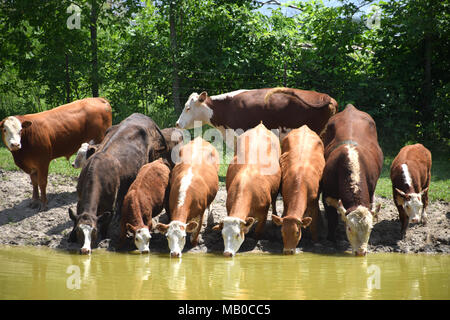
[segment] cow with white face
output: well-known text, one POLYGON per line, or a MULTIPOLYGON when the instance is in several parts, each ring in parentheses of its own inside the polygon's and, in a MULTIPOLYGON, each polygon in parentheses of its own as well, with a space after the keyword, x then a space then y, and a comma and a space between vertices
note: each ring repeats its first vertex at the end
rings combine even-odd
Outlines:
POLYGON ((212 229, 221 230, 224 243, 224 256, 231 257, 236 254, 253 224, 258 221, 255 230, 255 235, 258 240, 262 235, 270 205, 272 205, 272 213, 276 214, 275 204, 280 185, 281 175, 279 160, 281 152, 279 140, 275 134, 269 130, 261 123, 256 127, 247 131, 238 137, 235 155, 228 168, 226 176, 226 183, 227 195, 226 206, 228 216, 212 229))
POLYGON ((22 130, 27 128, 32 125, 31 121, 25 121, 21 122, 17 117, 11 116, 5 119, 0 125, 0 130, 1 128, 3 140, 7 148, 11 151, 16 151, 20 150, 22 146, 21 142, 21 138, 22 130))
POLYGON ((235 255, 244 241, 245 240, 245 236, 249 231, 255 220, 253 217, 247 217, 245 221, 239 218, 235 217, 225 217, 222 222, 218 225, 213 227, 214 230, 221 230, 224 243, 224 256, 231 257, 235 255))
POLYGON ((367 248, 370 235, 373 225, 373 219, 377 217, 382 204, 378 204, 375 209, 370 210, 363 206, 359 206, 352 210, 346 210, 343 205, 341 200, 337 201, 329 197, 326 200, 327 205, 334 207, 340 215, 342 220, 345 224, 345 228, 347 236, 352 248, 352 253, 357 256, 365 256, 368 250, 367 248))
POLYGON ((204 91, 199 94, 194 92, 190 95, 176 124, 177 128, 186 129, 194 128, 194 122, 200 122, 214 126, 224 134, 226 129, 245 131, 255 127, 262 122, 269 130, 283 128, 287 130, 300 127, 306 125, 318 134, 323 130, 328 120, 337 110, 337 102, 327 94, 311 91, 288 88, 265 88, 248 90, 243 89, 217 95, 210 96, 204 91))
POLYGON ((173 220, 168 225, 162 224, 158 224, 157 228, 161 233, 165 234, 167 239, 171 257, 181 257, 185 244, 187 233, 193 233, 199 226, 197 221, 191 221, 187 224, 181 221, 173 220))
POLYGON ((141 228, 137 228, 132 225, 128 223, 126 225, 128 232, 127 236, 134 239, 134 243, 136 247, 139 251, 141 253, 148 253, 149 251, 149 244, 151 237, 149 230, 147 226, 145 226, 141 228))
POLYGON ((390 177, 392 182, 394 202, 398 210, 401 224, 401 237, 404 238, 409 223, 419 223, 426 224, 427 217, 426 210, 428 203, 428 191, 431 178, 431 167, 432 161, 431 156, 431 152, 421 144, 415 144, 403 147, 393 161, 391 167, 390 177))
POLYGON ((83 168, 86 163, 88 158, 95 152, 97 146, 93 140, 92 140, 88 143, 83 143, 80 148, 77 152, 76 157, 72 163, 72 167, 76 169, 83 168))
POLYGON ((218 189, 218 182, 219 156, 217 151, 214 146, 200 137, 198 137, 180 148, 180 162, 176 164, 171 173, 170 183, 169 207, 170 211, 171 221, 168 225, 160 223, 156 226, 157 230, 166 235, 168 242, 171 257, 181 257, 185 244, 187 233, 191 233, 191 245, 196 246, 198 242, 198 238, 202 224, 204 213, 216 196, 218 189))

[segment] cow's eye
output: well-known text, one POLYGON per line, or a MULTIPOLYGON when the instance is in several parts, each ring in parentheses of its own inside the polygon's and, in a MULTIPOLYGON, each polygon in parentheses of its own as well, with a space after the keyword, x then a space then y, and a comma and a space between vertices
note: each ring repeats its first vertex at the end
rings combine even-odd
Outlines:
POLYGON ((189 105, 187 108, 186 106, 186 108, 187 113, 190 109, 189 105))

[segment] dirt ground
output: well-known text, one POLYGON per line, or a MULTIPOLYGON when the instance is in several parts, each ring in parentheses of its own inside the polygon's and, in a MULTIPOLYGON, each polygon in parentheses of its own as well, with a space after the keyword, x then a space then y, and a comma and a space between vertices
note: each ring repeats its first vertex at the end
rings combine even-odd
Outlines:
MULTIPOLYGON (((0 244, 12 245, 45 246, 67 250, 76 250, 77 246, 66 241, 73 226, 68 214, 68 207, 76 208, 76 178, 53 175, 49 176, 47 189, 49 210, 42 212, 30 208, 32 189, 29 176, 22 172, 5 171, 0 169, 0 244)), ((400 240, 400 224, 397 211, 391 198, 376 197, 376 201, 381 202, 382 206, 378 221, 373 228, 369 242, 369 252, 433 253, 450 253, 450 204, 442 201, 431 201, 428 208, 428 222, 425 226, 418 224, 409 226, 405 239, 400 240)), ((221 186, 212 206, 210 215, 206 212, 198 246, 192 248, 188 240, 184 251, 195 252, 219 252, 223 250, 223 243, 220 232, 215 231, 211 228, 226 216, 225 202, 226 198, 225 186, 221 186)), ((326 222, 321 202, 322 217, 319 243, 313 244, 306 231, 299 245, 299 251, 322 253, 336 253, 351 250, 341 221, 337 233, 337 243, 332 243, 326 240, 326 222)), ((280 229, 272 223, 270 210, 263 238, 256 242, 250 231, 239 252, 249 251, 281 253, 283 247, 280 229)), ((167 240, 161 234, 153 233, 150 245, 151 252, 168 252, 167 240)), ((110 239, 103 240, 98 247, 115 250, 118 228, 118 218, 112 224, 109 231, 110 239)), ((164 211, 154 220, 168 223, 168 218, 164 211)), ((277 202, 278 215, 282 213, 283 203, 280 195, 277 202)))

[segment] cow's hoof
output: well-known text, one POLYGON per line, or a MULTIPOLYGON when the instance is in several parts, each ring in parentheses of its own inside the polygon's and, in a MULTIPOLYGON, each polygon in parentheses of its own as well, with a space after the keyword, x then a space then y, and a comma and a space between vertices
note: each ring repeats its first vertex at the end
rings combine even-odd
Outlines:
POLYGON ((39 200, 32 200, 30 204, 29 205, 30 208, 35 209, 40 208, 40 207, 41 204, 39 200))
POLYGON ((44 205, 45 204, 40 204, 38 212, 43 212, 48 210, 48 206, 46 204, 44 205))

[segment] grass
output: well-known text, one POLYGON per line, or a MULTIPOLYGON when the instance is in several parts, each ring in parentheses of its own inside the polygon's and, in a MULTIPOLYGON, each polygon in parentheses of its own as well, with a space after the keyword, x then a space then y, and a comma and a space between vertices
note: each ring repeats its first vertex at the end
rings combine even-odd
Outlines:
MULTIPOLYGON (((450 162, 447 156, 443 155, 438 158, 433 158, 432 168, 431 172, 432 174, 429 195, 431 201, 442 200, 450 202, 450 162)), ((378 181, 376 191, 376 195, 388 198, 392 198, 392 187, 390 179, 390 166, 395 156, 385 155, 384 163, 380 179, 378 181)), ((59 158, 51 161, 49 173, 53 174, 57 174, 74 177, 78 177, 81 169, 75 169, 71 167, 71 163, 76 155, 72 155, 70 162, 63 158, 59 158)), ((16 171, 20 169, 14 163, 11 153, 5 147, 0 147, 0 169, 11 171, 16 171)), ((225 180, 228 164, 232 159, 232 153, 224 153, 219 170, 219 180, 221 185, 225 184, 225 180)))

